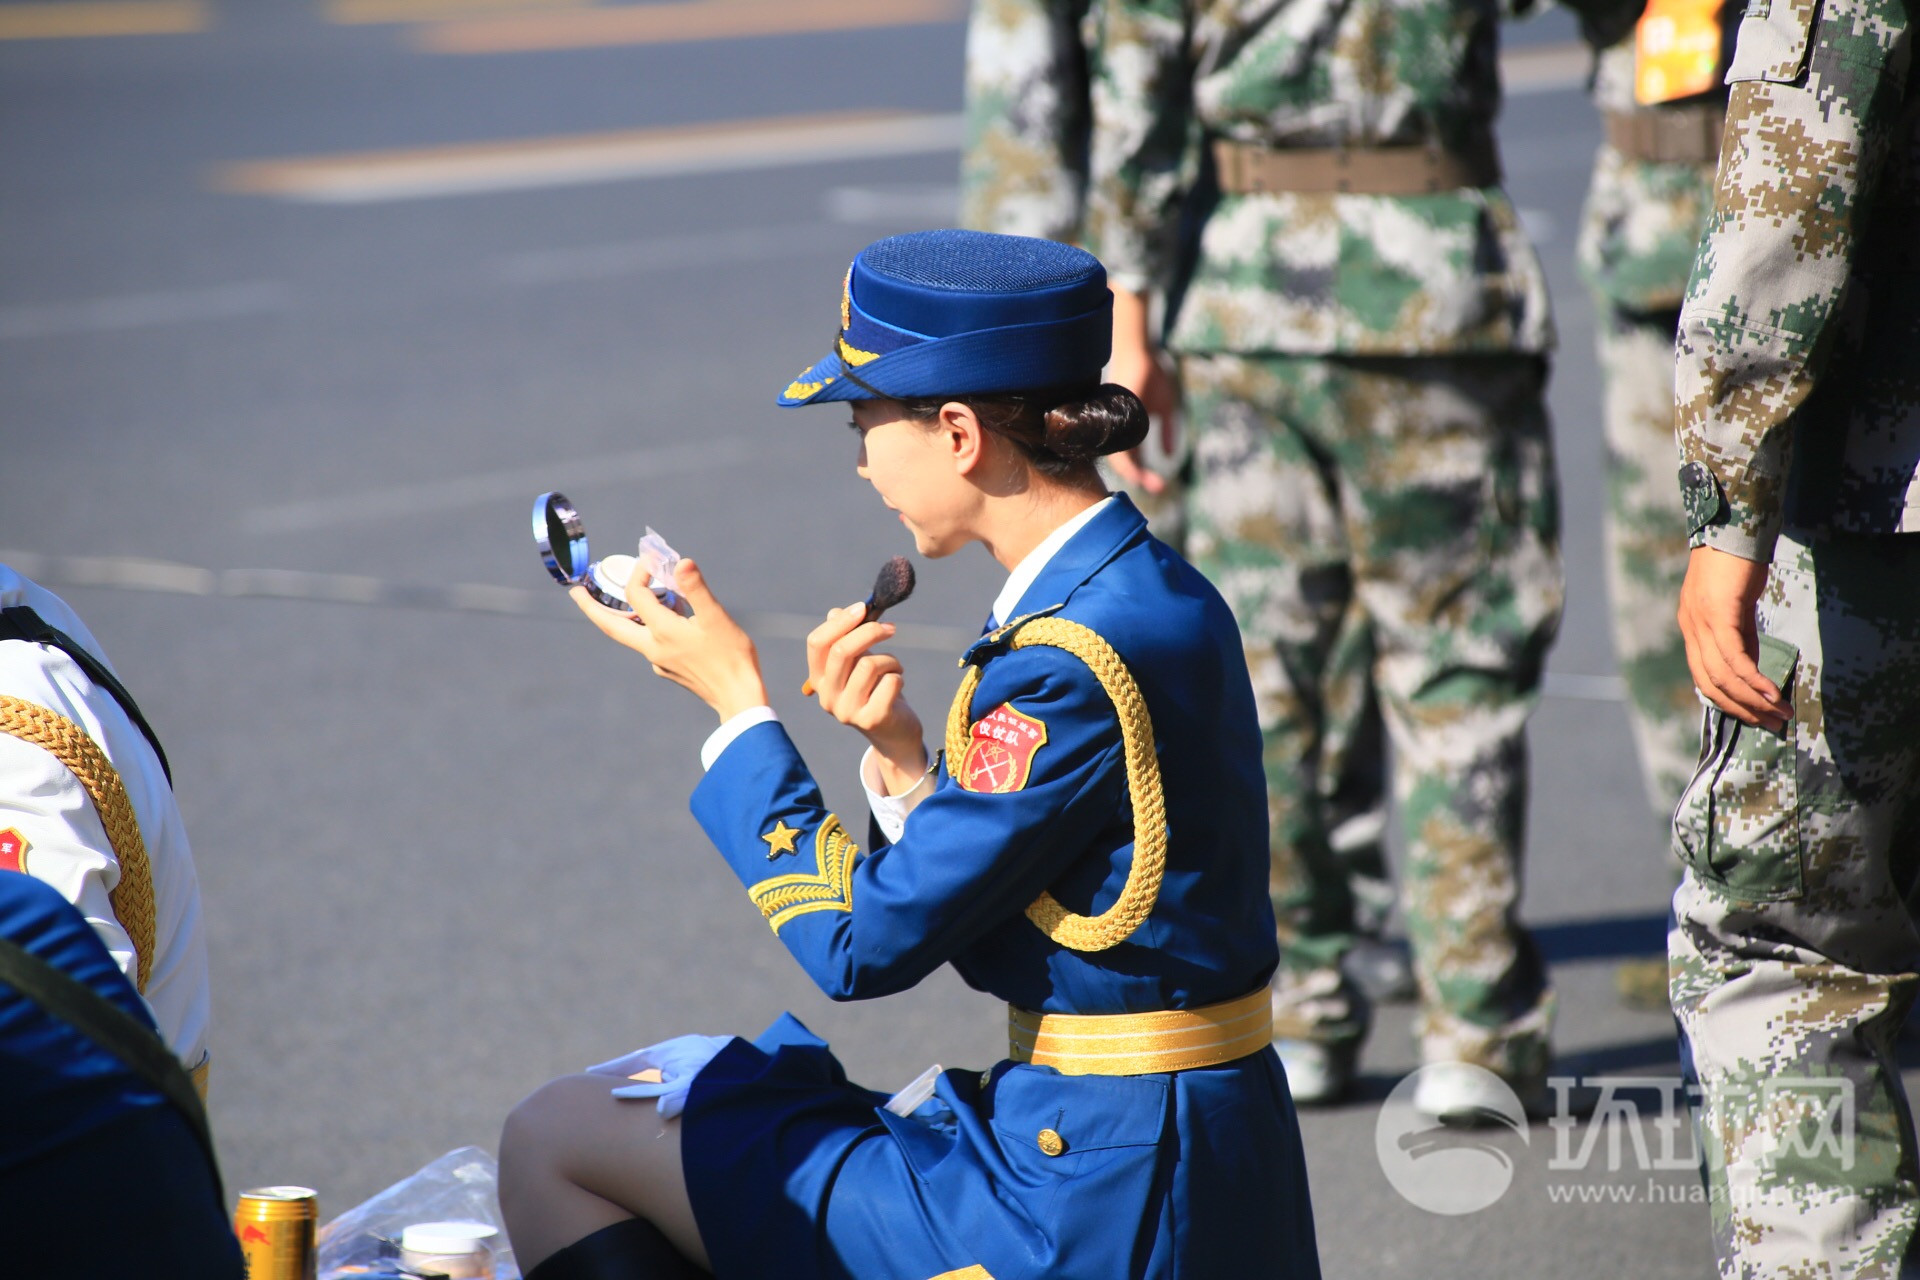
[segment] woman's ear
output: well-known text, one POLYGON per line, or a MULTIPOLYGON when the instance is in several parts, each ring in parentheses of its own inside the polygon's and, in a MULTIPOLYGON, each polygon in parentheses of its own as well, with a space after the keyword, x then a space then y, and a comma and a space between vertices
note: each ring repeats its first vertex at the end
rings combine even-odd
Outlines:
POLYGON ((941 406, 938 422, 943 447, 948 451, 959 475, 971 475, 981 466, 986 450, 986 431, 971 407, 959 401, 949 401, 941 406))

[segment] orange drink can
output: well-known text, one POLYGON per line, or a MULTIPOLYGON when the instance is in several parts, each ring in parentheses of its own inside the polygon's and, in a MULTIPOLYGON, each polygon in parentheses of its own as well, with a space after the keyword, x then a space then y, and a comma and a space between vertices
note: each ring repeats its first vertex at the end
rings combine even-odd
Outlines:
POLYGON ((246 1280, 315 1280, 316 1268, 317 1193, 313 1189, 295 1186, 270 1186, 245 1191, 240 1195, 234 1223, 244 1259, 246 1280))

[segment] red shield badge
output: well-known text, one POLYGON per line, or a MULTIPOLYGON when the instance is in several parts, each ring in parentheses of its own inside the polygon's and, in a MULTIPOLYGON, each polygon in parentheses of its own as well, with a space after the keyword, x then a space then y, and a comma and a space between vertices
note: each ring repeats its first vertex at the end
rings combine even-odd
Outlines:
POLYGON ((0 870, 22 872, 26 871, 26 857, 30 846, 24 836, 15 828, 0 829, 0 870))
POLYGON ((969 743, 954 776, 966 790, 984 793, 1005 793, 1020 790, 1027 784, 1034 755, 1048 740, 1047 727, 1043 722, 1013 709, 1010 704, 1002 704, 971 726, 969 743))

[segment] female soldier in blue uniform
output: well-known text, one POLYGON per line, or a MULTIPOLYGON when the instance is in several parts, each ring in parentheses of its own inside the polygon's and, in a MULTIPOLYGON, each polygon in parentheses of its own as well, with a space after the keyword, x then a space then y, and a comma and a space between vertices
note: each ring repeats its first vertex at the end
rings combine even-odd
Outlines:
POLYGON ((1012 574, 985 635, 962 656, 962 680, 931 768, 897 660, 871 651, 893 628, 838 609, 808 640, 809 671, 823 708, 864 732, 876 847, 863 856, 769 708, 752 643, 684 560, 676 582, 695 610, 683 619, 636 583, 639 622, 579 598, 595 622, 720 714, 692 810, 773 930, 830 997, 853 1000, 904 990, 943 964, 1009 1005, 1010 1056, 986 1073, 947 1071, 914 1110, 849 1083, 827 1047, 786 1016, 755 1041, 686 1036, 545 1086, 514 1111, 502 1139, 502 1200, 511 1234, 533 1280, 692 1275, 995 1280, 1319 1275, 1299 1132, 1272 1037, 1266 984, 1277 959, 1266 885, 1266 809, 1256 719, 1236 625, 1214 588, 1155 538, 1125 497, 1106 494, 1093 460, 1139 442, 1146 417, 1132 394, 1098 380, 1109 351, 1111 299, 1098 261, 1068 245, 946 230, 883 239, 858 255, 844 288, 835 350, 784 390, 782 405, 851 400, 860 471, 933 559, 978 541, 1012 574), (659 1084, 615 1082, 646 1066, 664 1073, 659 1084), (614 1095, 660 1097, 657 1110, 614 1095))

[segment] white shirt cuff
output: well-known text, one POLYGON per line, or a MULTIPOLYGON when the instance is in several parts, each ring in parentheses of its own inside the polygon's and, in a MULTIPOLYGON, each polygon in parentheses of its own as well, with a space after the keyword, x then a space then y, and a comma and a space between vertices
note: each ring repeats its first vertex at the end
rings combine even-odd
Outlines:
POLYGON ((706 740, 702 747, 700 755, 703 770, 710 770, 721 755, 741 733, 761 723, 778 722, 778 716, 771 707, 764 705, 743 710, 720 725, 706 740))
POLYGON ((866 791, 870 811, 881 831, 890 843, 898 841, 903 833, 907 818, 911 811, 934 790, 934 776, 931 769, 908 791, 896 796, 886 795, 873 748, 869 747, 862 757, 859 770, 861 782, 866 791))

